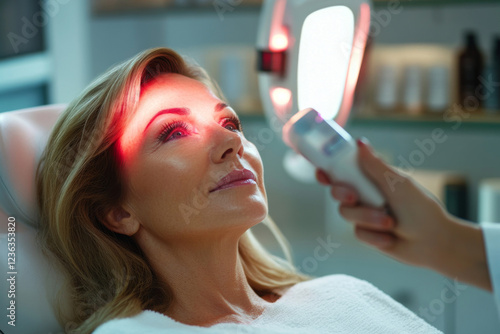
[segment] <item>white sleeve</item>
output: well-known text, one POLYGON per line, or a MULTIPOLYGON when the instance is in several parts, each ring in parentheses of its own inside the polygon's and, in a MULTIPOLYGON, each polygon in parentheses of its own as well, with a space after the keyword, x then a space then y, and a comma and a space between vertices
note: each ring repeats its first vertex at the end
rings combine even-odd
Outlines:
POLYGON ((500 317, 500 223, 481 223, 480 226, 481 226, 485 243, 485 247, 489 272, 493 290, 494 296, 496 303, 498 312, 500 317))

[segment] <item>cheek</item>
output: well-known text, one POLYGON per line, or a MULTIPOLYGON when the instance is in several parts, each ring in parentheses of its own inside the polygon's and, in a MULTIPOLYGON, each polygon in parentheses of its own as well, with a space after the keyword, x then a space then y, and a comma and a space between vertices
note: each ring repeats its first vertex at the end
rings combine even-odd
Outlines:
POLYGON ((182 154, 176 154, 173 152, 166 157, 160 153, 150 158, 134 163, 129 173, 128 178, 130 183, 134 206, 138 208, 141 213, 143 219, 158 219, 168 217, 175 219, 179 212, 179 208, 183 203, 188 205, 203 177, 203 166, 201 161, 194 155, 184 153, 182 154))
POLYGON ((254 144, 248 141, 245 145, 245 151, 248 157, 248 159, 253 168, 258 175, 258 176, 262 190, 264 191, 264 176, 263 165, 261 157, 259 152, 254 144))
POLYGON ((258 168, 258 171, 261 172, 263 168, 262 160, 259 152, 254 144, 248 141, 246 141, 244 148, 247 155, 248 156, 250 161, 255 168, 259 167, 258 168))

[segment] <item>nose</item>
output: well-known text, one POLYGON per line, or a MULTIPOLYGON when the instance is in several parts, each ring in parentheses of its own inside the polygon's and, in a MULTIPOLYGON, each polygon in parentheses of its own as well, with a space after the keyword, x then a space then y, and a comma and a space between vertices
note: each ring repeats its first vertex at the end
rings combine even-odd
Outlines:
POLYGON ((226 161, 231 158, 237 156, 240 158, 243 156, 244 150, 243 144, 241 136, 238 132, 233 132, 219 126, 219 129, 212 131, 213 141, 212 140, 211 158, 214 163, 220 163, 226 161))

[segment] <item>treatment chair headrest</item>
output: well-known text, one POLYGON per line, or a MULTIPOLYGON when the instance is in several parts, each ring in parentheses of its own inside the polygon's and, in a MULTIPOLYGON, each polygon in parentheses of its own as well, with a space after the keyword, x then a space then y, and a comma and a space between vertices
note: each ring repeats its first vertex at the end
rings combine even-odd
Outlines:
MULTIPOLYGON (((0 290, 4 292, 8 300, 5 306, 9 308, 2 326, 5 333, 20 334, 63 333, 61 326, 57 321, 52 305, 63 282, 63 273, 44 255, 36 237, 39 218, 36 200, 35 177, 36 169, 50 133, 65 105, 50 105, 40 107, 0 113, 0 246, 8 251, 0 260, 0 269, 8 278, 0 281, 0 290)), ((61 300, 68 302, 69 297, 62 293, 61 300)))
POLYGON ((38 215, 35 194, 35 175, 38 162, 45 146, 49 135, 58 117, 65 108, 65 105, 49 105, 39 107, 0 113, 0 209, 10 216, 14 216, 18 219, 34 227, 37 227, 38 215))

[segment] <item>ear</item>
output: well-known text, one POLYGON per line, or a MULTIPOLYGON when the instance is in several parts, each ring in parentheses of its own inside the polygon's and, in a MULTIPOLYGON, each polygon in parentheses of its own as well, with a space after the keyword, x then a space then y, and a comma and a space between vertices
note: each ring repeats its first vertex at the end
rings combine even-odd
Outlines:
POLYGON ((126 210, 120 206, 121 207, 116 207, 109 210, 105 217, 104 225, 110 230, 114 232, 130 236, 134 235, 138 230, 140 226, 139 222, 126 210))

